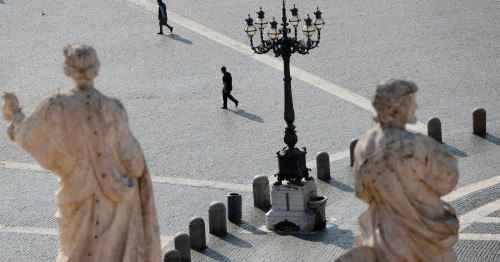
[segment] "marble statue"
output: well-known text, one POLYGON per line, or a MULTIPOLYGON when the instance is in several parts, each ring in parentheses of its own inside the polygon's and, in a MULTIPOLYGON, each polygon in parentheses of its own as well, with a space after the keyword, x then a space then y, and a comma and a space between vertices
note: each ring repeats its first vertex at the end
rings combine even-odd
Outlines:
POLYGON ((453 208, 439 198, 453 190, 458 180, 458 169, 456 159, 432 138, 405 130, 405 123, 416 123, 415 111, 417 107, 415 100, 416 85, 410 81, 398 79, 387 79, 378 83, 372 103, 376 111, 374 119, 378 124, 366 133, 359 141, 355 149, 355 192, 357 197, 369 205, 368 209, 358 218, 360 227, 356 236, 354 248, 336 261, 342 262, 351 261, 386 261, 391 262, 412 261, 438 261, 442 262, 457 261, 452 248, 458 239, 459 222, 453 208))
POLYGON ((49 95, 26 117, 22 112, 17 97, 12 93, 4 93, 3 118, 9 122, 8 136, 38 161, 41 166, 56 173, 59 178, 59 188, 56 193, 56 200, 58 207, 56 218, 58 224, 59 250, 57 261, 116 261, 153 262, 161 261, 161 249, 159 229, 154 203, 151 179, 139 143, 132 134, 129 127, 127 114, 122 104, 116 99, 104 95, 94 88, 93 80, 98 74, 100 63, 93 48, 86 45, 71 45, 64 48, 64 71, 75 83, 74 87, 59 94, 49 95))

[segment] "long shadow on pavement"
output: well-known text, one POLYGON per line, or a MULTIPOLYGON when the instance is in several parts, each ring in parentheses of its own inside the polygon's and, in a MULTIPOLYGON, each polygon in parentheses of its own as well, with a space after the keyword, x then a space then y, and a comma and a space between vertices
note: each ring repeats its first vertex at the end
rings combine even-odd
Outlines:
POLYGON ((447 144, 443 144, 443 147, 447 150, 454 155, 458 157, 467 157, 468 155, 468 154, 452 146, 447 144))
POLYGON ((164 36, 165 36, 172 39, 179 41, 183 43, 191 45, 192 43, 192 41, 188 39, 186 39, 176 34, 172 34, 174 33, 167 35, 164 34, 164 36))
POLYGON ((193 250, 194 252, 198 252, 207 256, 217 261, 230 261, 230 259, 218 252, 208 247, 207 248, 201 251, 197 251, 193 250))
POLYGON ((342 191, 347 192, 354 192, 354 189, 352 187, 345 184, 333 178, 329 178, 331 179, 327 181, 322 181, 342 191))
POLYGON ((500 138, 494 136, 487 133, 488 134, 486 134, 481 138, 483 138, 488 141, 495 144, 500 146, 500 138))
POLYGON ((227 242, 228 243, 238 247, 245 248, 252 248, 252 245, 248 242, 241 239, 229 233, 228 232, 226 236, 216 236, 219 238, 227 242))
POLYGON ((327 228, 323 230, 314 232, 307 233, 293 232, 280 232, 276 231, 277 234, 282 235, 289 235, 293 236, 302 240, 313 242, 321 242, 325 244, 332 244, 346 250, 352 247, 354 243, 354 235, 351 230, 347 230, 339 229, 337 225, 331 223, 327 223, 327 228))
POLYGON ((249 113, 242 109, 233 110, 229 109, 226 110, 236 114, 246 118, 253 121, 261 123, 264 123, 264 120, 259 116, 255 115, 251 113, 249 113))
POLYGON ((240 223, 232 223, 237 226, 255 235, 266 235, 267 233, 257 228, 246 222, 242 220, 240 223))

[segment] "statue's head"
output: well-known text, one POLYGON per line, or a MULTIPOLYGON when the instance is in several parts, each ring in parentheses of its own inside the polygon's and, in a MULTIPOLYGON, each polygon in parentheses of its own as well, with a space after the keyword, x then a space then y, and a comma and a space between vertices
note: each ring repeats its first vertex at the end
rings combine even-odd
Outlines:
POLYGON ((373 119, 382 126, 388 126, 392 125, 403 126, 408 123, 412 124, 416 123, 415 111, 417 107, 414 94, 418 89, 415 83, 407 80, 392 78, 380 81, 377 85, 374 97, 373 96, 372 103, 376 112, 373 119))
POLYGON ((64 58, 63 66, 65 74, 73 79, 77 84, 81 83, 85 83, 92 82, 95 77, 97 77, 100 66, 100 64, 95 51, 92 47, 87 45, 74 44, 66 46, 63 51, 65 59, 64 58))

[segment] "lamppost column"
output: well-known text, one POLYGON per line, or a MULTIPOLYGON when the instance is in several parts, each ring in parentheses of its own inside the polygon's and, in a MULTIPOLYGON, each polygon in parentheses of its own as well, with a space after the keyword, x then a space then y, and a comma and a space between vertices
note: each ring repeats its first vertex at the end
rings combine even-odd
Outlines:
POLYGON ((287 125, 285 129, 285 133, 284 142, 287 144, 288 148, 286 155, 292 156, 296 155, 295 146, 298 140, 295 130, 294 122, 295 118, 291 86, 290 62, 291 52, 291 44, 288 35, 287 21, 286 14, 285 1, 283 1, 282 18, 282 32, 283 36, 281 40, 282 56, 284 63, 284 106, 284 118, 287 125))
POLYGON ((284 63, 284 118, 287 125, 285 129, 285 134, 284 141, 287 145, 290 152, 286 152, 290 154, 295 151, 294 148, 298 140, 295 130, 294 122, 295 118, 293 103, 292 93, 291 86, 291 80, 292 80, 290 72, 290 46, 286 43, 288 39, 284 39, 283 38, 284 42, 282 46, 283 50, 282 56, 284 63))

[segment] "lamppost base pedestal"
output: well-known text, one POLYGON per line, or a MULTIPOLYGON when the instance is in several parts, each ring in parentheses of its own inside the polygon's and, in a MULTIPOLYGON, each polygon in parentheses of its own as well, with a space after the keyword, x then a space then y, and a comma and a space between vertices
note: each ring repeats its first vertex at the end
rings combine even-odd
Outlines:
POLYGON ((273 185, 271 191, 272 209, 266 215, 266 228, 271 230, 286 231, 297 231, 308 232, 312 231, 316 228, 317 212, 309 207, 310 200, 317 197, 317 186, 315 181, 313 178, 312 180, 304 181, 302 186, 292 184, 284 185, 273 185))
POLYGON ((308 181, 312 179, 309 175, 310 169, 307 168, 306 163, 306 156, 307 152, 305 146, 302 151, 296 148, 289 149, 284 148, 282 152, 278 151, 277 155, 279 167, 279 173, 274 175, 277 177, 277 182, 273 185, 283 185, 282 181, 285 180, 298 186, 304 185, 302 179, 308 181))

